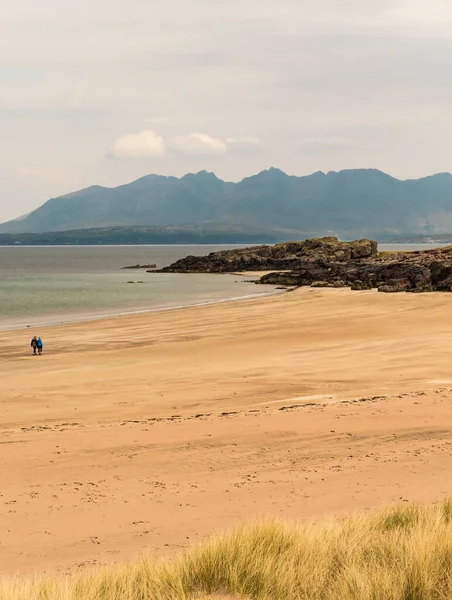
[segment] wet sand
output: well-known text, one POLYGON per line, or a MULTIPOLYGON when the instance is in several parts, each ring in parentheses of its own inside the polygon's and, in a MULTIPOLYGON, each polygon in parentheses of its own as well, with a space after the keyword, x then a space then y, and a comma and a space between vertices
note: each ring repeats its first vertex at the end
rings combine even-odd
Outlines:
POLYGON ((0 471, 0 561, 3 573, 76 569, 80 566, 124 561, 146 552, 160 556, 176 553, 212 533, 252 519, 270 516, 299 519, 371 509, 396 501, 436 501, 451 493, 452 435, 450 412, 452 397, 452 294, 385 294, 344 290, 301 289, 287 294, 252 300, 34 330, 0 333, 0 471), (32 334, 42 335, 45 347, 42 357, 32 357, 29 345, 32 334))

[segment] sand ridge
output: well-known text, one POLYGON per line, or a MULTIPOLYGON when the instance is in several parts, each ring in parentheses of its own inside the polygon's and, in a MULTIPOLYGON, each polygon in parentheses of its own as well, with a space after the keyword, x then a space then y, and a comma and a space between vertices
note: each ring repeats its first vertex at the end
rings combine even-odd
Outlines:
POLYGON ((45 355, 33 358, 28 347, 33 330, 0 333, 1 422, 0 556, 3 572, 63 569, 125 560, 145 551, 162 556, 176 553, 213 532, 255 518, 273 515, 296 519, 374 508, 396 500, 435 501, 449 493, 452 440, 449 404, 452 397, 450 294, 391 295, 343 290, 302 289, 288 294, 256 300, 54 327, 35 332, 45 339, 45 355))

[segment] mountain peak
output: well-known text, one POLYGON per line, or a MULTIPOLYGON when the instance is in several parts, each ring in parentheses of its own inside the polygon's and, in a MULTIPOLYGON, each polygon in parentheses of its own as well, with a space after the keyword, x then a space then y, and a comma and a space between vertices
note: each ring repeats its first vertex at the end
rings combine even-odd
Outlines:
POLYGON ((285 179, 289 177, 287 174, 278 168, 272 167, 261 171, 255 175, 250 176, 243 179, 240 183, 258 180, 256 181, 272 181, 285 179))
POLYGON ((195 223, 217 223, 252 228, 302 231, 301 237, 318 237, 332 231, 339 237, 379 237, 399 235, 429 235, 452 232, 452 176, 448 174, 435 175, 421 180, 401 181, 375 169, 351 169, 325 174, 320 171, 303 177, 288 175, 280 169, 272 167, 237 183, 225 183, 213 173, 205 170, 187 174, 180 178, 154 175, 149 175, 137 181, 114 188, 93 187, 50 201, 21 219, 0 225, 0 232, 10 233, 62 231, 91 227, 132 226, 182 226, 195 223))
POLYGON ((285 172, 278 168, 274 167, 270 167, 269 169, 261 171, 258 175, 262 175, 266 174, 271 176, 274 177, 288 177, 288 176, 285 172))
POLYGON ((195 173, 188 173, 181 178, 181 180, 187 180, 194 179, 208 181, 206 180, 219 181, 221 180, 215 175, 215 173, 207 171, 208 170, 202 170, 195 173))
POLYGON ((59 198, 66 199, 68 199, 74 197, 82 196, 89 193, 107 189, 109 189, 99 185, 93 185, 82 189, 59 196, 59 198))

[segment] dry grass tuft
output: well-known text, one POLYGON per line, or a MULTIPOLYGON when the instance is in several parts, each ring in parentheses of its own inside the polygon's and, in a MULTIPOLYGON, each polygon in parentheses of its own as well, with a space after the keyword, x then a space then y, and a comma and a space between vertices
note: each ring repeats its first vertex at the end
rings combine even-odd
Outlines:
POLYGON ((276 521, 240 528, 226 536, 213 539, 176 561, 158 564, 145 559, 121 568, 104 569, 64 578, 25 580, 3 580, 0 584, 0 600, 391 600, 446 600, 452 598, 452 499, 432 509, 409 504, 390 508, 376 515, 316 522, 292 528, 276 521))
POLYGON ((238 596, 234 595, 234 596, 227 594, 213 594, 215 595, 201 596, 199 598, 199 600, 248 600, 243 596, 238 596))

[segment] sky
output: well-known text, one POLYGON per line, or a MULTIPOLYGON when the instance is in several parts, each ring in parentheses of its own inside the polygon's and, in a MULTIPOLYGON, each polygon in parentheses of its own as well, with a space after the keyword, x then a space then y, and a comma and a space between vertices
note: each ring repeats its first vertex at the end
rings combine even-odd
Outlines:
POLYGON ((350 168, 377 168, 403 179, 452 170, 450 144, 452 137, 452 2, 437 0, 170 0, 0 0, 0 217, 2 221, 29 212, 50 198, 95 184, 114 187, 150 173, 179 176, 205 169, 234 182, 274 165, 292 175, 350 168))

